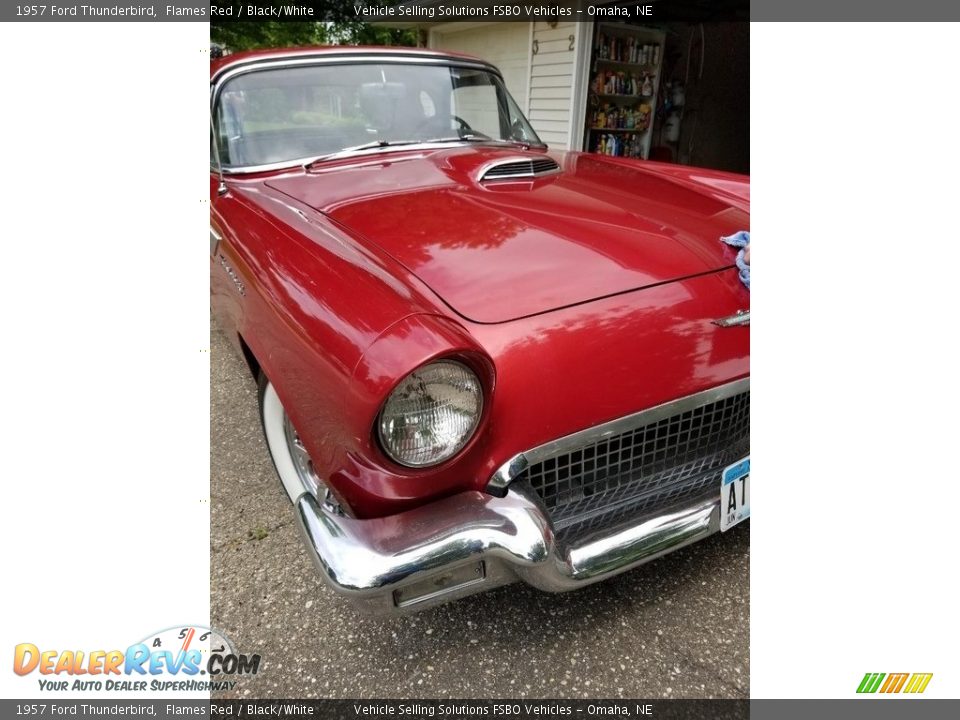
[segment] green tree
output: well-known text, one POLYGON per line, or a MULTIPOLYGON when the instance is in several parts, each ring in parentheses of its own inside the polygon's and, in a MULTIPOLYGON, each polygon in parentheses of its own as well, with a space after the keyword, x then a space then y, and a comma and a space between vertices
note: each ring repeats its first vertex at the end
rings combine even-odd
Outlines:
MULTIPOLYGON (((417 44, 417 33, 413 30, 400 30, 358 21, 354 8, 354 0, 326 0, 315 5, 321 14, 317 22, 283 21, 246 21, 215 17, 211 19, 211 40, 234 51, 263 48, 284 47, 324 44, 359 45, 394 45, 413 46, 417 44)), ((222 7, 233 7, 233 18, 241 17, 242 0, 217 0, 212 4, 222 7)), ((397 0, 381 0, 381 4, 396 4, 397 0)), ((274 0, 274 5, 285 4, 280 0, 274 0)))
POLYGON ((313 22, 239 21, 221 21, 211 20, 211 40, 235 51, 261 48, 282 47, 321 44, 325 41, 324 27, 319 23, 313 22))

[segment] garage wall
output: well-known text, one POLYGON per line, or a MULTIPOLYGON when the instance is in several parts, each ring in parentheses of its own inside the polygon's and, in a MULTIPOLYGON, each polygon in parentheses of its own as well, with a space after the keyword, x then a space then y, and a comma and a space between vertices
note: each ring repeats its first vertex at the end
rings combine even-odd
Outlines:
POLYGON ((508 90, 518 104, 526 114, 527 108, 526 104, 530 63, 529 53, 530 49, 529 24, 520 22, 502 22, 469 29, 459 30, 454 27, 449 31, 442 29, 431 30, 430 46, 435 49, 453 51, 476 56, 493 64, 500 69, 508 90))
POLYGON ((570 49, 570 36, 577 34, 574 22, 558 23, 554 29, 545 22, 535 22, 533 29, 533 39, 537 45, 538 52, 532 56, 528 117, 541 139, 550 145, 559 148, 568 148, 569 138, 575 51, 570 49))

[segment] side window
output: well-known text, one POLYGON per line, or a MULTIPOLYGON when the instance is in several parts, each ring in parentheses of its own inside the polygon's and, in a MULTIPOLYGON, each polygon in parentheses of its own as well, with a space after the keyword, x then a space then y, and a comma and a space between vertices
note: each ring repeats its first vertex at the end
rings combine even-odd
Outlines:
POLYGON ((497 138, 501 136, 500 119, 498 108, 498 96, 495 86, 487 84, 463 85, 453 88, 451 102, 453 114, 459 117, 475 131, 497 138))
POLYGON ((219 138, 220 160, 225 165, 229 165, 238 159, 239 153, 237 144, 243 133, 243 128, 240 119, 246 106, 246 94, 242 92, 223 92, 220 97, 214 118, 219 138))
POLYGON ((214 129, 211 127, 211 167, 215 166, 217 162, 216 150, 219 150, 219 161, 224 165, 230 165, 231 161, 229 144, 223 116, 223 105, 221 101, 217 107, 213 118, 216 131, 216 135, 214 135, 214 129))
POLYGON ((508 112, 510 127, 509 139, 524 141, 530 141, 535 139, 532 133, 527 132, 528 123, 521 114, 519 109, 514 102, 511 101, 506 103, 508 107, 508 112))

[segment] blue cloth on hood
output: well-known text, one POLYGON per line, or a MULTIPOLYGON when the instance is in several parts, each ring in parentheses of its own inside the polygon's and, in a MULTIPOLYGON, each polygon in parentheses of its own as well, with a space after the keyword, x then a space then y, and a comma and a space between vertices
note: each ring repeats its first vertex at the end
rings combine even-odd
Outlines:
POLYGON ((735 261, 738 269, 740 279, 749 291, 750 287, 750 266, 744 261, 745 247, 750 243, 750 235, 748 231, 740 231, 732 235, 720 238, 721 241, 734 247, 740 248, 735 261))

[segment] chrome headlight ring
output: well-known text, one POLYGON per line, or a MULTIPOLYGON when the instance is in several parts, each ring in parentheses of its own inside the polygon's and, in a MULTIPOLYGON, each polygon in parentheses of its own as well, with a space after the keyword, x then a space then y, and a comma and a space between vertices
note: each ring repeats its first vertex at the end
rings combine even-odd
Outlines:
POLYGON ((434 466, 452 458, 464 448, 474 434, 479 424, 483 407, 483 387, 476 373, 459 361, 443 359, 428 363, 407 375, 389 395, 377 419, 377 430, 382 448, 392 460, 405 467, 418 468, 434 466))

